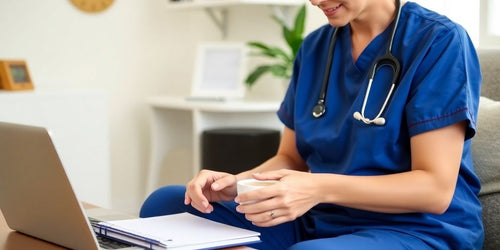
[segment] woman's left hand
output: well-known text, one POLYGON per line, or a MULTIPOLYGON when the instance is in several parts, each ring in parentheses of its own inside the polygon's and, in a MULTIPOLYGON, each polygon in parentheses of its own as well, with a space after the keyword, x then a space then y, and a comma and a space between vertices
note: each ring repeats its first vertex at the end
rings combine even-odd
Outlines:
POLYGON ((271 171, 253 175, 254 178, 260 180, 279 180, 278 184, 241 194, 235 198, 235 202, 241 203, 236 208, 238 212, 244 213, 247 220, 251 221, 254 225, 262 227, 268 227, 294 220, 319 203, 320 194, 315 183, 313 174, 307 172, 288 170, 283 170, 271 171), (241 204, 249 201, 258 201, 253 203, 241 204))

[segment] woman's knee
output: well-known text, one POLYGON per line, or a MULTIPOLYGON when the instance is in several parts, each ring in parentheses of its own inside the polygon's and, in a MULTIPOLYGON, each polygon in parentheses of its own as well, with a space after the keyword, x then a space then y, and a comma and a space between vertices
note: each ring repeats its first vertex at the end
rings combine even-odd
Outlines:
POLYGON ((185 190, 185 186, 165 186, 156 190, 148 196, 142 205, 140 210, 139 217, 147 217, 163 215, 184 212, 186 208, 184 204, 185 190))

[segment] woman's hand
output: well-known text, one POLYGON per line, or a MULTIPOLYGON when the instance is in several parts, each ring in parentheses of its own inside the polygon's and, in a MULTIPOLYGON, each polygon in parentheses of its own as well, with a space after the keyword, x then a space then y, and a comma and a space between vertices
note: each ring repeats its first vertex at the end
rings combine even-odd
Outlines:
POLYGON ((254 179, 265 180, 278 180, 280 182, 271 186, 238 195, 234 201, 241 203, 255 200, 258 202, 247 204, 241 204, 236 208, 238 212, 244 213, 246 218, 257 226, 268 227, 294 220, 319 203, 319 198, 317 195, 314 178, 313 174, 306 172, 290 170, 277 170, 253 175, 254 179))
POLYGON ((185 200, 184 202, 186 205, 191 204, 196 209, 203 213, 209 213, 213 211, 213 207, 209 202, 222 201, 228 201, 234 199, 237 193, 236 190, 236 176, 228 173, 211 171, 209 170, 201 170, 198 175, 191 180, 186 186, 185 200))

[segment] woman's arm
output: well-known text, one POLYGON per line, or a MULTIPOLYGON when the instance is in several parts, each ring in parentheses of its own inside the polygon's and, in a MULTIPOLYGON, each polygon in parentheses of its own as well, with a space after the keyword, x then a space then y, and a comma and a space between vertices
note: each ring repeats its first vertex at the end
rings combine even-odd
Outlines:
POLYGON ((455 188, 459 171, 465 136, 465 121, 442 128, 416 135, 411 138, 412 170, 408 172, 381 176, 355 176, 333 175, 318 175, 314 181, 318 183, 316 193, 324 195, 320 198, 321 202, 338 204, 350 207, 380 212, 398 213, 407 212, 426 212, 438 214, 444 213, 450 204, 455 188))
MULTIPOLYGON (((293 220, 302 215, 314 206, 320 203, 328 203, 377 212, 388 213, 422 212, 440 214, 446 211, 451 201, 455 189, 465 137, 465 121, 453 125, 420 134, 411 138, 412 171, 394 174, 375 176, 353 176, 333 174, 315 174, 302 171, 307 170, 305 163, 297 158, 296 150, 290 149, 282 151, 288 164, 286 169, 264 172, 273 169, 277 169, 282 166, 263 165, 255 169, 262 174, 255 176, 259 179, 277 179, 281 182, 274 187, 241 194, 235 198, 237 202, 259 199, 263 202, 238 206, 237 211, 245 214, 246 218, 258 226, 272 226, 293 220), (275 217, 269 216, 272 210, 275 217)), ((294 138, 293 131, 288 130, 286 138, 294 138)), ((296 143, 279 146, 284 149, 296 143)))

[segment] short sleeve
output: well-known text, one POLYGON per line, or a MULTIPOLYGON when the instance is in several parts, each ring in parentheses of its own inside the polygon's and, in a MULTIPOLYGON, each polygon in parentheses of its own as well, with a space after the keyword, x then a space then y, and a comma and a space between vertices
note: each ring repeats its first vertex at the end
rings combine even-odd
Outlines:
POLYGON ((295 92, 297 85, 300 66, 302 47, 301 47, 294 61, 293 71, 291 79, 284 98, 277 113, 278 117, 284 125, 293 130, 295 126, 294 123, 295 99, 295 92))
POLYGON ((466 139, 473 137, 476 129, 476 122, 481 80, 480 66, 476 52, 467 34, 463 28, 457 25, 452 27, 448 27, 440 32, 428 50, 421 53, 426 53, 416 71, 410 94, 405 111, 410 136, 451 125, 463 121, 467 121, 466 139))

